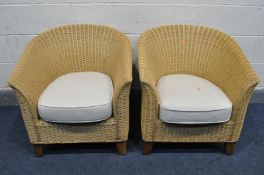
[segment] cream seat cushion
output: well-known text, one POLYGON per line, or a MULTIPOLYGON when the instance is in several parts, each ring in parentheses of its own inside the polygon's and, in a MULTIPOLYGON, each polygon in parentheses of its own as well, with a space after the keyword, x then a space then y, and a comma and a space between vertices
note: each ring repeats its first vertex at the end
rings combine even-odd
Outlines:
POLYGON ((41 95, 39 99, 38 104, 39 115, 43 120, 51 122, 68 123, 73 123, 94 122, 104 120, 110 117, 112 113, 112 106, 113 86, 110 77, 102 73, 96 72, 74 72, 76 73, 71 73, 61 76, 50 83, 41 95))
POLYGON ((157 88, 159 99, 160 107, 159 116, 161 120, 168 123, 189 124, 196 124, 219 123, 225 122, 230 119, 232 110, 232 103, 223 91, 215 85, 209 81, 199 77, 191 75, 181 74, 174 74, 161 77, 157 84, 157 88))

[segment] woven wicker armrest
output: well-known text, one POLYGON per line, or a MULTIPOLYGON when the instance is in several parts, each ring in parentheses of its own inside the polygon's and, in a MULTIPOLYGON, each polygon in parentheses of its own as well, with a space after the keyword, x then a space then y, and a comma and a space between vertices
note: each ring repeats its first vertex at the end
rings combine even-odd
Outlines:
POLYGON ((210 80, 216 84, 225 92, 232 102, 234 104, 240 101, 245 101, 244 96, 248 96, 249 91, 251 92, 260 81, 254 70, 250 64, 242 51, 238 45, 234 40, 230 38, 230 41, 226 43, 226 48, 222 51, 227 53, 220 59, 215 63, 216 65, 213 72, 214 76, 209 76, 209 80, 210 80))
POLYGON ((140 79, 142 91, 141 116, 141 129, 143 140, 152 140, 153 136, 154 136, 155 124, 158 119, 158 97, 156 87, 156 85, 158 81, 160 72, 159 71, 160 61, 158 57, 159 55, 158 50, 152 49, 151 44, 148 40, 146 40, 144 36, 141 36, 138 42, 138 58, 140 79))
POLYGON ((112 52, 114 53, 110 55, 108 61, 103 65, 103 69, 107 71, 104 72, 109 75, 111 78, 113 82, 114 90, 114 100, 119 96, 126 86, 130 86, 132 82, 132 53, 131 46, 129 41, 127 37, 123 37, 121 38, 120 39, 120 45, 122 46, 122 50, 121 48, 115 49, 117 50, 112 52))
POLYGON ((248 61, 243 52, 237 43, 230 37, 221 44, 226 46, 223 49, 224 54, 216 63, 215 69, 213 75, 215 76, 209 76, 209 80, 210 80, 220 87, 227 95, 232 102, 233 106, 232 116, 230 122, 237 123, 234 125, 234 129, 237 136, 239 136, 241 131, 250 98, 254 89, 259 82, 260 81, 254 70, 248 61))
POLYGON ((128 137, 129 113, 129 99, 130 91, 132 80, 132 51, 130 43, 128 38, 122 35, 119 39, 120 49, 119 46, 116 50, 112 50, 112 54, 110 54, 108 61, 104 66, 103 69, 105 69, 107 74, 110 76, 113 82, 114 89, 113 100, 113 109, 114 115, 113 115, 116 119, 117 123, 118 135, 118 139, 123 139, 128 137))
POLYGON ((38 119, 37 109, 37 105, 38 99, 40 95, 49 83, 55 79, 57 71, 53 64, 47 60, 49 53, 43 49, 43 47, 39 38, 35 38, 28 44, 14 70, 11 76, 8 81, 9 85, 14 89, 18 97, 22 97, 27 100, 27 104, 29 105, 29 108, 32 113, 34 119, 38 119))

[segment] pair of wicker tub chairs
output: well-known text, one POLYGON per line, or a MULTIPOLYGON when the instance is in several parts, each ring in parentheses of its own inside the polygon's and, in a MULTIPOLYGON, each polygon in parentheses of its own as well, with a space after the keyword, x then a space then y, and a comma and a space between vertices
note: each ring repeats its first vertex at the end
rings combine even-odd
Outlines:
MULTIPOLYGON (((24 122, 31 142, 33 144, 36 156, 41 156, 43 152, 43 146, 49 144, 104 142, 115 142, 119 154, 126 154, 126 143, 128 139, 129 121, 129 97, 132 78, 132 55, 130 42, 124 34, 110 27, 95 25, 82 24, 64 26, 52 29, 37 36, 29 43, 9 80, 9 84, 14 90, 20 105, 24 122), (89 71, 100 72, 109 76, 113 82, 112 110, 111 117, 99 122, 83 123, 67 123, 49 122, 40 118, 38 108, 39 97, 48 85, 57 78, 68 73, 89 71)), ((169 25, 150 29, 140 37, 138 44, 138 54, 139 70, 142 93, 141 116, 141 125, 144 155, 150 153, 154 142, 221 142, 226 144, 226 154, 233 154, 234 144, 238 141, 243 124, 249 100, 252 92, 259 80, 240 48, 230 36, 216 30, 205 27, 188 25, 169 25), (199 76, 212 82, 222 89, 232 102, 232 112, 230 120, 225 123, 197 125, 171 124, 161 121, 159 117, 159 99, 156 86, 160 77, 171 74, 187 74, 199 76)))

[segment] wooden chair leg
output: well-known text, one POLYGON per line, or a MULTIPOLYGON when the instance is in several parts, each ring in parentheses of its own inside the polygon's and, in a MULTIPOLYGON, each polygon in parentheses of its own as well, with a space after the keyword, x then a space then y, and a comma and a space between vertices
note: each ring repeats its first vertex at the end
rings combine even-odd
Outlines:
POLYGON ((127 153, 126 148, 126 141, 122 141, 124 142, 117 142, 116 144, 117 150, 120 155, 125 155, 127 153))
POLYGON ((37 157, 41 157, 43 155, 44 151, 44 146, 39 144, 33 144, 33 146, 36 158, 37 157))
POLYGON ((152 152, 153 142, 143 142, 143 154, 146 155, 150 154, 151 150, 152 152))
POLYGON ((226 142, 225 145, 225 150, 227 155, 232 155, 234 152, 235 146, 235 142, 226 142))

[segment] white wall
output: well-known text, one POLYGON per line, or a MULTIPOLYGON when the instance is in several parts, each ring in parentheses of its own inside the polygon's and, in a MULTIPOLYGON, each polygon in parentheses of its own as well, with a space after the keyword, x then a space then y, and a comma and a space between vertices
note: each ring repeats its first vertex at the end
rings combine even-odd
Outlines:
POLYGON ((126 33, 132 41, 134 54, 132 58, 136 59, 136 42, 139 35, 145 30, 158 25, 178 23, 197 24, 209 26, 223 31, 231 35, 237 40, 255 69, 262 80, 258 88, 264 88, 264 0, 140 0, 58 0, 0 0, 0 88, 4 88, 8 86, 6 81, 23 50, 26 43, 39 33, 56 26, 75 23, 93 23, 110 25, 126 33))

